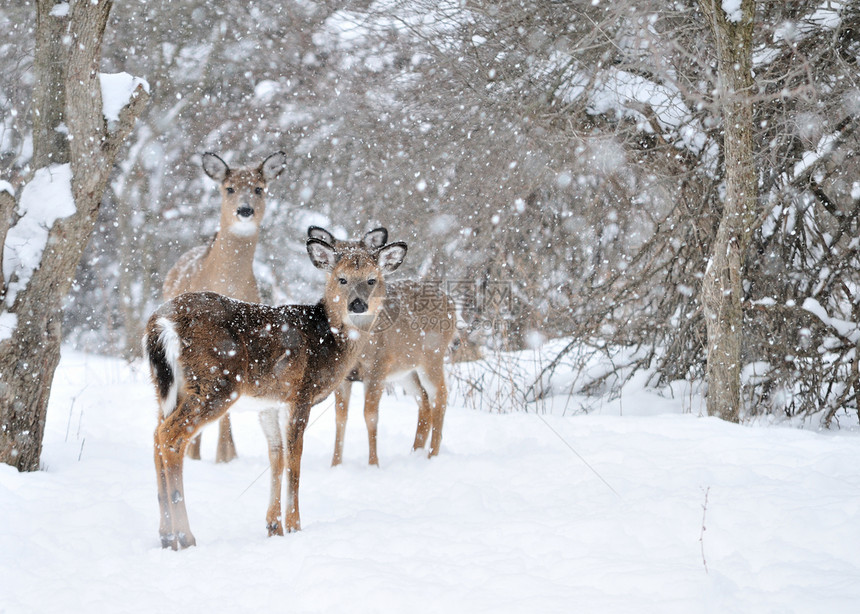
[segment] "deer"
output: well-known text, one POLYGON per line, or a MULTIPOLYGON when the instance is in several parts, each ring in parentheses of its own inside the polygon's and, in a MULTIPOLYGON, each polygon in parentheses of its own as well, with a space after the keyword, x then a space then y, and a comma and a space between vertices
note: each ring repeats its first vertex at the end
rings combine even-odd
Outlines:
MULTIPOLYGON (((261 222, 265 213, 268 184, 284 170, 287 156, 282 152, 272 153, 256 168, 231 169, 217 154, 206 152, 202 157, 202 166, 205 173, 219 184, 221 195, 220 228, 209 243, 192 248, 183 254, 166 275, 162 290, 163 299, 170 300, 185 292, 211 291, 247 302, 260 303, 261 299, 253 268, 253 263, 261 222)), ((229 416, 225 415, 219 423, 219 434, 216 452, 216 463, 228 462, 237 457, 229 416)), ((189 458, 200 459, 200 437, 198 436, 188 448, 189 458)))
MULTIPOLYGON (((377 446, 379 403, 386 383, 398 381, 415 397, 419 405, 418 423, 412 451, 425 448, 428 436, 432 428, 428 457, 437 456, 440 450, 443 425, 447 402, 447 389, 444 371, 445 356, 456 335, 456 314, 454 301, 436 286, 409 281, 390 282, 382 316, 378 319, 368 343, 360 354, 355 367, 335 391, 336 433, 332 467, 342 464, 345 431, 353 381, 362 381, 365 387, 364 414, 368 437, 368 465, 379 465, 377 446)), ((312 225, 308 230, 309 237, 322 240, 340 249, 355 248, 358 243, 338 240, 326 229, 312 225)), ((360 244, 369 249, 386 243, 389 234, 384 227, 367 232, 360 244)))
POLYGON ((351 370, 367 342, 386 295, 385 276, 399 267, 407 253, 407 243, 393 242, 371 250, 359 244, 338 250, 321 239, 309 238, 305 244, 312 263, 327 274, 323 297, 317 304, 270 306, 246 302, 210 292, 185 293, 165 303, 150 316, 142 343, 158 401, 158 422, 154 435, 154 453, 160 513, 160 533, 162 548, 183 549, 197 544, 189 526, 183 482, 183 459, 188 442, 206 424, 223 417, 239 397, 250 396, 289 409, 284 411, 269 408, 262 413, 261 420, 268 444, 271 473, 270 499, 265 522, 270 537, 301 529, 299 506, 299 485, 303 439, 311 407, 332 393, 351 370), (286 502, 282 521, 281 487, 286 469, 286 502), (286 416, 282 436, 278 416, 286 416))

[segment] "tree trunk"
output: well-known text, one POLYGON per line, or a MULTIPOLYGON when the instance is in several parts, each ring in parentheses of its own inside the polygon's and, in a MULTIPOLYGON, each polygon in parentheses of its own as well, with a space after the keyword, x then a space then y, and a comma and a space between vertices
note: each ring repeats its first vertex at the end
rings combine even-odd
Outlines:
POLYGON ((62 41, 68 30, 69 16, 58 10, 65 0, 38 0, 36 4, 36 42, 33 67, 34 79, 33 102, 33 142, 34 148, 32 165, 33 169, 42 168, 52 163, 63 164, 69 162, 69 149, 67 135, 64 128, 64 117, 66 93, 64 83, 68 50, 62 41), (60 14, 51 15, 56 9, 60 14))
POLYGON ((103 116, 100 78, 98 70, 101 43, 112 2, 108 0, 73 3, 69 16, 52 16, 55 0, 39 0, 37 4, 37 46, 50 45, 54 50, 36 49, 36 64, 62 61, 61 78, 55 81, 56 66, 33 66, 36 74, 50 74, 50 87, 38 87, 34 93, 34 162, 55 163, 68 159, 72 175, 71 188, 76 210, 74 214, 57 220, 51 227, 40 263, 27 284, 12 298, 3 290, 0 311, 15 315, 16 324, 12 336, 0 342, 0 460, 23 471, 38 470, 48 399, 55 369, 59 361, 61 336, 62 302, 71 285, 77 265, 95 222, 104 189, 120 146, 133 127, 134 121, 148 97, 141 87, 121 114, 117 129, 109 133, 103 116), (51 122, 64 120, 69 138, 51 122), (66 25, 58 29, 55 21, 63 21, 66 25), (61 104, 61 113, 54 107, 61 104))
POLYGON ((755 217, 757 198, 757 184, 753 158, 752 37, 755 9, 755 0, 743 0, 736 14, 727 15, 720 0, 699 0, 712 28, 718 58, 719 101, 724 131, 723 151, 724 155, 726 192, 722 215, 703 281, 702 294, 706 319, 708 352, 707 365, 707 414, 735 422, 739 421, 741 404, 741 371, 743 263, 755 217))

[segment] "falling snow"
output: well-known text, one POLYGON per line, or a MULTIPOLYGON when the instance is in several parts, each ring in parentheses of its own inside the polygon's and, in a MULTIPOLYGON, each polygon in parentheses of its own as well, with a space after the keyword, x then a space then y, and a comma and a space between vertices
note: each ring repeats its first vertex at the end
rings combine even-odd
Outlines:
MULTIPOLYGON (((694 3, 377 0, 357 3, 189 2, 116 2, 112 8, 100 66, 104 117, 110 131, 138 86, 152 96, 121 151, 63 314, 63 357, 50 402, 41 472, 25 475, 0 464, 0 613, 69 610, 150 612, 165 605, 190 611, 270 608, 273 602, 295 611, 540 612, 854 612, 860 593, 857 356, 860 339, 860 190, 857 4, 840 0, 756 4, 753 53, 756 204, 739 280, 742 285, 741 426, 706 418, 707 334, 701 290, 729 190, 722 86, 710 26, 694 3), (233 424, 241 458, 225 466, 213 464, 214 432, 204 434, 204 462, 186 462, 186 497, 199 547, 180 553, 160 551, 152 447, 156 410, 152 387, 137 356, 141 325, 160 303, 165 273, 188 248, 206 249, 219 226, 221 193, 200 168, 202 152, 216 152, 237 167, 257 163, 274 150, 286 152, 287 168, 270 186, 253 269, 264 303, 314 303, 322 296, 323 276, 306 258, 307 227, 316 224, 347 240, 381 225, 410 248, 397 279, 416 279, 453 294, 464 326, 448 371, 451 394, 441 455, 431 460, 409 450, 418 416, 413 399, 395 387, 380 402, 380 468, 368 468, 361 385, 355 387, 343 467, 329 468, 335 426, 332 398, 314 408, 305 444, 302 481, 303 532, 278 539, 264 537, 269 457, 256 417, 237 410, 233 424)), ((0 7, 0 203, 16 201, 3 247, 0 346, 27 320, 9 309, 40 267, 50 229, 74 212, 69 165, 33 168, 33 2, 0 7)), ((733 25, 743 21, 743 0, 722 0, 713 6, 733 25)), ((73 2, 55 2, 50 14, 68 19, 73 2)))

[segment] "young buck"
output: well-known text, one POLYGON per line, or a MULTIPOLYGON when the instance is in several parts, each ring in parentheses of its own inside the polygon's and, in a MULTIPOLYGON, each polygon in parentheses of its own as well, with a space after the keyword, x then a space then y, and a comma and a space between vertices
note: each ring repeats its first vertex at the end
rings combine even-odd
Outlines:
MULTIPOLYGON (((332 466, 342 463, 344 439, 352 381, 363 381, 365 388, 364 411, 369 443, 369 464, 378 465, 377 442, 379 404, 386 382, 401 381, 406 389, 415 396, 419 404, 418 424, 412 450, 423 449, 432 426, 429 457, 439 454, 447 397, 447 391, 444 373, 444 359, 456 333, 456 316, 454 301, 436 286, 409 281, 388 283, 387 298, 369 341, 359 356, 356 366, 335 392, 336 422, 336 436, 332 466)), ((337 240, 324 228, 312 226, 308 230, 309 236, 318 238, 340 249, 355 247, 357 243, 337 240)), ((387 242, 387 229, 379 228, 367 233, 361 241, 365 247, 372 248, 387 242)))
POLYGON ((292 305, 273 307, 239 301, 210 292, 184 294, 161 306, 149 319, 143 343, 159 402, 159 416, 154 438, 162 546, 178 549, 196 544, 188 524, 183 485, 183 456, 188 442, 204 424, 221 418, 239 397, 246 395, 289 406, 284 441, 276 428, 278 411, 265 411, 263 424, 269 444, 271 471, 271 496, 266 518, 269 535, 300 530, 298 493, 303 437, 311 406, 328 396, 349 372, 363 348, 386 295, 384 275, 399 267, 407 251, 406 243, 392 243, 373 250, 357 245, 339 251, 320 239, 308 239, 307 250, 314 265, 328 272, 323 300, 315 305, 292 305), (286 464, 286 510, 281 523, 281 484, 286 464))
MULTIPOLYGON (((276 152, 265 159, 259 167, 251 169, 231 169, 219 156, 206 152, 202 157, 202 166, 208 176, 219 183, 222 198, 220 228, 209 244, 196 247, 184 253, 167 274, 162 291, 163 299, 168 300, 186 292, 211 291, 247 302, 260 303, 260 297, 256 279, 253 272, 253 262, 261 221, 265 213, 267 185, 282 172, 286 163, 286 155, 282 152, 276 152)), ((219 435, 215 462, 228 462, 237 456, 229 419, 226 414, 219 423, 219 435)), ((189 447, 189 457, 200 459, 200 438, 198 435, 189 447)))

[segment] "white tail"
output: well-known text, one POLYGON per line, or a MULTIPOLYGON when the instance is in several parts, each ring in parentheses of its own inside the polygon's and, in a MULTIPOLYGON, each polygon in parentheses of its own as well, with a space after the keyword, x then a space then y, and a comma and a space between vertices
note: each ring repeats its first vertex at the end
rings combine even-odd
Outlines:
POLYGON ((221 418, 239 397, 247 395, 286 405, 290 410, 283 440, 270 412, 263 424, 269 443, 272 478, 270 504, 265 518, 270 536, 300 529, 298 493, 303 437, 311 406, 328 396, 349 372, 366 343, 386 295, 385 274, 398 268, 406 253, 405 243, 393 243, 373 250, 358 246, 337 250, 320 239, 308 239, 307 248, 313 264, 328 273, 324 299, 317 304, 273 307, 239 301, 210 292, 183 294, 163 305, 150 317, 143 342, 161 408, 154 438, 154 451, 161 517, 160 532, 163 547, 182 548, 196 544, 188 523, 183 482, 183 457, 189 441, 205 424, 221 418), (287 503, 282 523, 281 488, 285 467, 287 476, 287 503))
MULTIPOLYGON (((162 292, 165 301, 186 292, 211 291, 244 301, 258 303, 260 298, 257 282, 253 272, 253 263, 261 222, 265 213, 268 184, 283 171, 287 159, 283 152, 276 152, 265 159, 256 169, 231 169, 220 157, 210 152, 202 156, 203 169, 208 176, 219 183, 222 198, 219 230, 210 243, 196 247, 183 254, 167 274, 162 292)), ((216 462, 228 462, 237 456, 228 416, 226 414, 220 423, 216 462)), ((200 441, 199 436, 189 447, 189 457, 200 459, 200 441)))
MULTIPOLYGON (((400 380, 419 402, 418 424, 412 450, 423 449, 432 427, 429 457, 439 453, 447 401, 447 390, 444 372, 445 357, 456 333, 455 303, 435 284, 403 281, 389 283, 386 302, 369 342, 360 356, 355 368, 336 391, 336 437, 332 465, 341 464, 352 381, 362 381, 365 387, 364 414, 368 434, 369 464, 378 465, 377 439, 379 404, 386 382, 400 380)), ((308 229, 309 237, 318 237, 341 249, 357 243, 336 240, 326 229, 313 226, 308 229)), ((370 248, 386 242, 388 234, 386 228, 377 228, 367 233, 361 241, 364 246, 370 248)))

